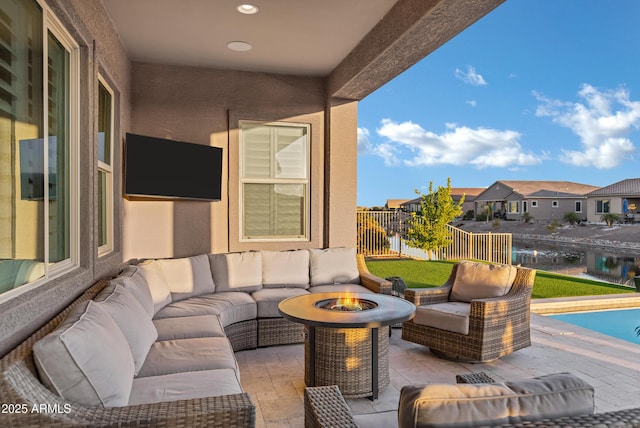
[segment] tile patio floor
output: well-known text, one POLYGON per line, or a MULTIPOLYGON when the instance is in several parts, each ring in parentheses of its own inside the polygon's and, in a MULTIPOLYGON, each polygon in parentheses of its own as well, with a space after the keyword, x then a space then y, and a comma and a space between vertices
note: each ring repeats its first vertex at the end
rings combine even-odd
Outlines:
MULTIPOLYGON (((380 393, 380 398, 374 402, 367 399, 346 400, 355 414, 383 412, 397 408, 400 388, 406 384, 433 383, 455 383, 455 374, 484 371, 498 381, 512 380, 559 372, 572 372, 595 387, 596 401, 596 411, 601 412, 640 406, 640 344, 635 344, 614 338, 539 315, 532 314, 532 346, 487 364, 463 364, 435 358, 426 347, 400 340, 400 330, 394 329, 390 344, 390 372, 391 384, 380 393)), ((303 393, 304 387, 304 349, 302 344, 263 348, 235 353, 240 369, 243 388, 252 395, 257 407, 257 428, 304 427, 303 393)))

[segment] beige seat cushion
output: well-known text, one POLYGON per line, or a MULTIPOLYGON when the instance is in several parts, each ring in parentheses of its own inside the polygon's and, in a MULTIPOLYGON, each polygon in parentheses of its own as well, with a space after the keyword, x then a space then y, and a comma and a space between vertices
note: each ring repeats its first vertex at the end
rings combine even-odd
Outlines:
POLYGON ((257 304, 250 294, 243 292, 219 292, 217 293, 194 297, 181 301, 169 304, 158 312, 154 318, 158 319, 176 317, 203 315, 218 315, 221 323, 223 327, 239 322, 257 318, 257 304))
POLYGON ((151 320, 147 315, 142 307, 131 293, 120 285, 109 285, 94 299, 111 317, 116 323, 124 335, 131 349, 135 366, 135 373, 137 374, 143 364, 151 346, 158 337, 157 331, 151 320))
POLYGON ((154 315, 162 308, 171 302, 171 292, 163 273, 161 264, 154 260, 149 260, 137 266, 141 269, 153 299, 154 309, 154 315))
POLYGON ((308 294, 306 290, 298 288, 277 288, 273 289, 266 288, 253 292, 252 294, 253 299, 257 302, 257 316, 260 318, 267 318, 280 317, 282 316, 278 310, 278 304, 283 300, 287 298, 301 295, 308 294))
POLYGON ((195 371, 148 377, 134 379, 129 401, 129 405, 134 405, 202 398, 242 393, 242 389, 236 372, 232 369, 217 369, 211 370, 195 371))
POLYGON ((458 264, 456 274, 449 299, 453 301, 471 302, 471 300, 504 296, 510 289, 516 276, 517 268, 511 265, 505 265, 487 264, 478 262, 462 261, 458 264))
POLYGON ((111 407, 124 406, 128 403, 134 375, 134 360, 127 340, 116 323, 99 304, 89 301, 73 310, 57 329, 36 343, 33 348, 34 358, 42 381, 45 386, 67 400, 85 405, 111 407))
POLYGON ((402 388, 398 410, 398 424, 400 428, 429 427, 439 428, 505 425, 565 416, 573 416, 594 413, 594 392, 591 386, 576 376, 566 373, 560 373, 522 381, 490 384, 432 384, 424 386, 406 386, 402 388))
POLYGON ((466 335, 469 333, 470 304, 463 302, 448 302, 442 303, 427 305, 417 307, 413 321, 414 323, 437 328, 443 330, 454 332, 466 335))
POLYGON ((230 291, 238 291, 251 292, 262 288, 262 252, 248 252, 239 253, 209 254, 211 270, 217 292, 230 291))
POLYGON ((360 283, 359 273, 357 265, 356 254, 355 248, 329 248, 325 249, 310 249, 310 282, 312 286, 316 285, 333 284, 360 283))
POLYGON ((150 350, 146 360, 137 377, 159 376, 168 374, 195 371, 210 370, 226 368, 235 370, 239 375, 239 369, 229 340, 225 337, 210 337, 204 338, 183 339, 155 342, 150 350))
POLYGON ((224 337, 226 336, 223 328, 217 315, 199 315, 192 316, 157 319, 152 321, 158 333, 158 341, 207 337, 224 337))
POLYGON ((211 274, 211 270, 208 255, 202 253, 202 255, 185 258, 157 260, 161 267, 164 276, 171 294, 172 301, 177 301, 185 299, 189 297, 213 293, 215 290, 215 285, 211 274))
POLYGON ((308 288, 310 280, 309 275, 309 252, 306 250, 297 250, 293 251, 262 251, 262 279, 263 287, 268 288, 308 288))

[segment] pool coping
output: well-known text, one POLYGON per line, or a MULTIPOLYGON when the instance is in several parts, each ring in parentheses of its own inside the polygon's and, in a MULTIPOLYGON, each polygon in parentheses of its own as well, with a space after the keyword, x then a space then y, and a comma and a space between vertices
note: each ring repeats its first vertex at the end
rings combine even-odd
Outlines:
POLYGON ((631 294, 614 294, 594 296, 583 296, 556 298, 536 299, 532 299, 531 304, 531 312, 541 315, 546 315, 563 313, 613 309, 636 308, 640 308, 640 293, 635 293, 631 294))

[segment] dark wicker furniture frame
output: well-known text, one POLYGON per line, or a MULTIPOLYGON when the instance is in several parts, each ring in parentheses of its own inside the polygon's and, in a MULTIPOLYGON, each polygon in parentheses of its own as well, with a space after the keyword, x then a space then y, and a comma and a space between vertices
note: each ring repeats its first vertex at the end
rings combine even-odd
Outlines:
MULTIPOLYGON (((533 284, 536 270, 518 267, 515 279, 509 292, 503 297, 473 300, 471 304, 469 326, 469 334, 467 335, 418 324, 412 320, 403 323, 402 339, 429 347, 436 355, 454 359, 477 362, 491 361, 531 345, 530 334, 530 303, 533 284)), ((407 289, 404 294, 405 298, 418 306, 444 302, 448 301, 457 270, 457 263, 445 284, 435 288, 407 289)))
MULTIPOLYGON (((305 420, 305 428, 358 428, 357 424, 348 405, 341 394, 339 388, 334 386, 307 387, 304 392, 305 420)), ((546 428, 557 427, 570 427, 577 428, 582 427, 615 428, 640 428, 640 407, 632 409, 596 414, 525 422, 508 425, 500 425, 492 428, 521 427, 525 428, 534 427, 546 428)))

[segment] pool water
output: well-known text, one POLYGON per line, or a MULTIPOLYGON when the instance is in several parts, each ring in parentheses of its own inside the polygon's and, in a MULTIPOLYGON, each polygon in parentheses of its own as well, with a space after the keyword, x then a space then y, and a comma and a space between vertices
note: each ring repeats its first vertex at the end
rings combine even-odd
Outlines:
POLYGON ((555 315, 549 317, 595 331, 640 345, 640 338, 636 333, 636 327, 640 326, 640 309, 626 309, 622 310, 612 310, 592 312, 586 312, 555 315))

